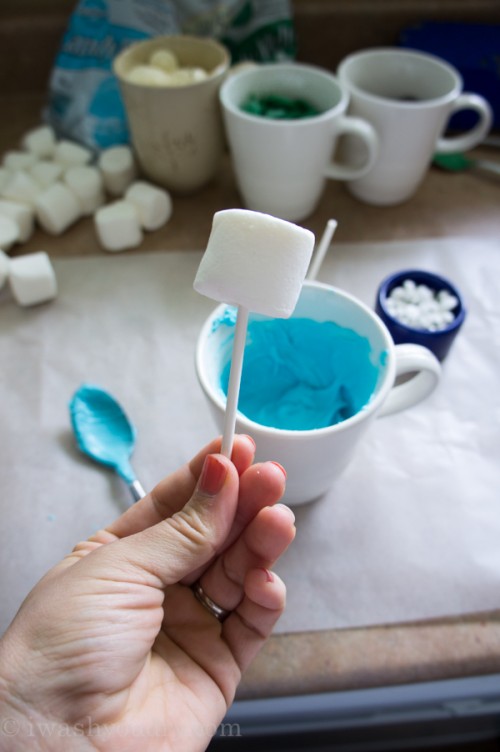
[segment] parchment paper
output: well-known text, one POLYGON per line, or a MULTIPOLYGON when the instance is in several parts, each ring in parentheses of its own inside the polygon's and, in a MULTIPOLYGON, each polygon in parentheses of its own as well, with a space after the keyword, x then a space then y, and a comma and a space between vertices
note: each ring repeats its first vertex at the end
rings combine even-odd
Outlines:
MULTIPOLYGON (((500 364, 500 243, 463 239, 429 240, 371 245, 332 245, 318 279, 342 287, 373 306, 376 288, 385 274, 415 266, 444 273, 460 287, 470 312, 444 366, 441 384, 428 401, 406 412, 376 421, 350 466, 323 499, 296 510, 298 536, 277 569, 288 585, 288 607, 277 631, 295 631, 367 626, 483 611, 500 607, 500 403, 498 395, 500 364)), ((113 473, 91 462, 77 450, 70 428, 67 405, 73 393, 83 381, 99 384, 117 396, 138 429, 138 441, 132 464, 146 489, 193 454, 217 432, 194 373, 194 347, 201 325, 216 303, 196 294, 191 287, 202 253, 138 253, 54 261, 60 292, 55 302, 21 310, 6 291, 0 293, 0 631, 5 629, 25 595, 46 570, 81 540, 119 515, 129 504, 129 491, 113 473)))

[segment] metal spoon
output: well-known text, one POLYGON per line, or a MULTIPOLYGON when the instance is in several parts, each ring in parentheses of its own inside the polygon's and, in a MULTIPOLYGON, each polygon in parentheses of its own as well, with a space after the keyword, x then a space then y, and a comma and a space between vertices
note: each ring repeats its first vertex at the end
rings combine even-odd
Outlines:
POLYGON ((135 445, 136 430, 117 401, 109 393, 94 385, 84 384, 74 394, 69 404, 69 409, 72 427, 80 450, 99 463, 112 467, 128 485, 134 501, 141 499, 146 493, 137 479, 129 461, 135 445))

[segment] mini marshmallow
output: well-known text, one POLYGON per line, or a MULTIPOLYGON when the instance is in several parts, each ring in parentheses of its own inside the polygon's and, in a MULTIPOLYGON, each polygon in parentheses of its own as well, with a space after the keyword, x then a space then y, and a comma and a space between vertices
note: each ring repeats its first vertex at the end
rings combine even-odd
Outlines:
POLYGON ((167 49, 158 49, 150 56, 149 65, 160 69, 168 73, 176 70, 179 66, 178 60, 175 54, 171 51, 167 49))
POLYGON ((36 160, 36 156, 33 154, 28 152, 14 151, 8 151, 3 158, 3 164, 5 168, 14 172, 20 170, 27 170, 36 160))
POLYGON ((5 200, 0 200, 0 216, 8 217, 15 222, 18 228, 18 240, 23 243, 27 241, 32 235, 34 227, 34 212, 32 207, 21 203, 5 200))
POLYGON ((459 300, 446 289, 436 291, 423 284, 417 285, 411 278, 403 281, 402 285, 393 288, 385 302, 388 312, 401 323, 416 329, 432 331, 440 331, 448 327, 454 319, 453 309, 458 305, 459 300))
POLYGON ((39 158, 52 158, 54 154, 56 146, 56 138, 55 133, 52 127, 46 125, 35 128, 26 133, 22 140, 22 147, 39 158))
POLYGON ((88 164, 92 158, 92 152, 88 149, 75 142, 63 139, 56 144, 54 155, 54 160, 66 167, 82 165, 88 164))
POLYGON ((294 310, 311 257, 314 245, 314 234, 308 230, 281 219, 263 213, 237 209, 218 211, 214 216, 211 234, 194 282, 194 289, 200 293, 216 300, 232 305, 245 307, 251 311, 278 318, 288 318, 294 310))
POLYGON ((134 205, 137 211, 142 228, 151 231, 156 230, 163 226, 170 218, 172 211, 172 203, 170 195, 167 191, 144 181, 135 181, 128 189, 125 195, 125 200, 134 205))
POLYGON ((23 203, 33 206, 41 190, 40 186, 32 176, 25 171, 21 170, 13 173, 10 179, 5 186, 2 192, 3 197, 13 201, 17 201, 23 203))
POLYGON ((46 252, 39 252, 17 257, 10 260, 9 267, 9 281, 12 292, 18 304, 22 306, 29 306, 45 302, 54 298, 57 293, 57 284, 54 269, 46 252))
POLYGON ((126 201, 120 200, 111 203, 99 209, 94 216, 94 224, 99 241, 104 250, 115 252, 138 246, 142 241, 143 237, 138 214, 134 206, 126 201))
POLYGON ((9 217, 0 215, 0 248, 6 251, 10 249, 14 243, 19 240, 19 228, 15 221, 9 217))
POLYGON ((135 177, 136 173, 135 163, 132 151, 128 146, 116 146, 104 150, 100 155, 98 162, 98 166, 101 171, 105 188, 107 192, 114 196, 122 196, 125 192, 135 177))
POLYGON ((82 216, 88 216, 94 213, 98 208, 104 204, 103 180, 100 172, 96 167, 86 166, 78 166, 67 169, 63 180, 75 195, 79 203, 82 216))
POLYGON ((79 203, 76 197, 70 189, 65 185, 61 183, 55 183, 38 195, 35 205, 35 211, 37 220, 44 229, 51 234, 58 235, 63 232, 81 216, 81 212, 79 203))
POLYGON ((61 164, 56 162, 45 160, 40 160, 34 164, 29 168, 29 172, 39 185, 43 188, 47 188, 55 182, 60 179, 64 172, 65 167, 61 164))
POLYGON ((126 80, 132 83, 147 86, 164 86, 168 85, 169 79, 167 73, 159 68, 149 65, 138 65, 131 69, 126 75, 126 80))
POLYGON ((2 289, 8 277, 9 271, 10 260, 6 253, 2 250, 0 250, 0 290, 2 289))

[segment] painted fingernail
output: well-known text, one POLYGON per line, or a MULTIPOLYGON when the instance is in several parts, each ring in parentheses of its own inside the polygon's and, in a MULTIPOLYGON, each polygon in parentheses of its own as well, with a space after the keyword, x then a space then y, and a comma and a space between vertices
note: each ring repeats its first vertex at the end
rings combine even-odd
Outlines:
POLYGON ((271 461, 271 464, 273 464, 279 468, 282 472, 286 480, 287 474, 285 468, 279 463, 275 461, 271 461))
POLYGON ((254 449, 256 448, 256 443, 252 436, 251 436, 247 434, 243 434, 247 440, 248 439, 253 445, 254 449))
POLYGON ((201 475, 200 476, 198 487, 199 492, 207 496, 214 496, 220 492, 227 476, 227 467, 221 459, 214 455, 208 455, 205 459, 201 475))
POLYGON ((273 582, 273 577, 272 572, 265 568, 260 568, 260 572, 261 571, 265 574, 267 583, 268 582, 273 582))

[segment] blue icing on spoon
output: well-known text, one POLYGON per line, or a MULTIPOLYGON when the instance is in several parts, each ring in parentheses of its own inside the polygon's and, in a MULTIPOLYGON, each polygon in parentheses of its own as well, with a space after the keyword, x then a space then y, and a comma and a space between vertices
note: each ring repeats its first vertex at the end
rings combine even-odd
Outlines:
POLYGON ((128 485, 135 502, 145 495, 145 491, 137 479, 130 463, 130 459, 135 445, 136 430, 119 404, 109 393, 94 385, 84 384, 74 394, 69 404, 71 422, 79 449, 97 462, 113 468, 128 485))

